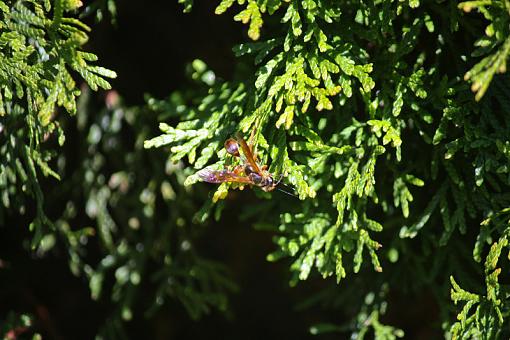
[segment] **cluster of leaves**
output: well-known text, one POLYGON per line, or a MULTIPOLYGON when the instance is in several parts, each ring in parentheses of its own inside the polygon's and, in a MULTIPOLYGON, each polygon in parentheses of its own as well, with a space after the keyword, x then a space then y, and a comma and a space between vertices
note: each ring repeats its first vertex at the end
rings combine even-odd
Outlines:
POLYGON ((451 277, 452 288, 451 293, 451 298, 456 304, 460 301, 465 302, 461 312, 457 316, 458 321, 452 325, 451 330, 452 339, 465 338, 486 338, 495 339, 502 336, 505 321, 510 315, 510 311, 508 307, 504 302, 510 295, 510 291, 498 282, 498 278, 501 272, 501 268, 496 268, 503 248, 508 248, 507 232, 499 240, 493 243, 485 262, 485 276, 486 290, 485 294, 478 294, 469 292, 461 288, 457 282, 451 277))
MULTIPOLYGON (((204 195, 195 170, 239 164, 223 150, 223 142, 240 130, 255 144, 260 163, 269 165, 269 172, 294 187, 299 199, 291 201, 254 188, 259 199, 273 199, 244 213, 258 215, 257 226, 272 230, 277 248, 267 259, 291 258, 292 284, 309 279, 317 271, 323 278, 334 277, 348 289, 329 289, 320 298, 338 307, 347 303, 350 322, 343 326, 319 325, 309 329, 314 335, 325 330, 347 332, 359 338, 372 333, 381 340, 402 337, 403 331, 380 322, 390 302, 388 291, 422 292, 427 285, 436 299, 445 333, 455 338, 508 338, 509 303, 507 287, 499 282, 499 274, 510 266, 500 255, 508 249, 510 189, 510 79, 494 74, 505 72, 509 51, 509 0, 423 3, 417 0, 400 1, 250 0, 221 0, 215 12, 220 15, 233 7, 242 8, 233 19, 249 24, 248 35, 254 41, 266 35, 266 40, 239 44, 233 50, 242 66, 230 82, 221 80, 198 59, 191 64, 190 75, 196 84, 163 100, 149 99, 146 107, 126 109, 120 105, 114 91, 107 94, 107 109, 93 115, 85 95, 77 117, 78 140, 86 142, 72 148, 73 157, 55 155, 56 143, 64 143, 64 129, 73 125, 58 115, 60 108, 74 115, 79 90, 72 75, 79 74, 93 90, 110 87, 105 78, 116 76, 113 72, 92 64, 98 57, 82 50, 89 28, 76 18, 63 16, 79 7, 80 1, 1 1, 0 66, 0 216, 31 210, 27 195, 35 197, 33 247, 41 254, 51 251, 60 239, 69 253, 71 272, 88 278, 92 298, 101 299, 107 290, 117 307, 101 332, 105 339, 123 335, 123 321, 130 320, 141 296, 151 301, 150 315, 170 297, 179 299, 195 319, 213 308, 227 309, 226 294, 235 289, 223 266, 201 257, 194 244, 202 223, 212 215, 219 220, 229 190, 240 185, 223 182, 201 209, 196 209, 196 198, 204 195), (65 179, 49 198, 67 202, 52 223, 46 216, 47 205, 38 181, 38 174, 65 179), (479 23, 488 25, 484 37, 465 29, 479 23), (101 255, 97 263, 86 259, 91 242, 101 255), (463 304, 457 316, 447 301, 450 284, 452 301, 463 304), (152 124, 158 118, 163 135, 153 138, 152 124), (465 16, 461 11, 479 10, 484 18, 465 16), (169 156, 154 150, 150 147, 167 147, 169 156), (147 275, 147 267, 157 268, 154 275, 147 275), (474 40, 478 49, 468 58, 474 40), (57 171, 48 165, 56 159, 57 171), (465 82, 470 79, 474 96, 465 82)), ((110 0, 92 3, 87 10, 113 8, 110 0)), ((188 12, 194 2, 181 0, 188 12)))
MULTIPOLYGON (((80 50, 88 39, 89 26, 65 13, 77 14, 81 1, 0 1, 1 26, 0 41, 0 138, 0 225, 17 213, 35 217, 30 229, 34 232, 28 251, 34 251, 38 258, 64 247, 69 257, 70 270, 87 278, 93 300, 109 300, 117 306, 99 334, 108 339, 126 337, 124 322, 133 318, 133 309, 142 297, 150 302, 146 308, 149 315, 153 314, 170 299, 177 299, 183 304, 191 317, 195 319, 215 308, 225 311, 227 307, 227 293, 237 290, 223 265, 200 256, 193 243, 201 232, 188 228, 196 211, 196 194, 182 187, 186 172, 180 164, 174 164, 162 154, 147 154, 143 149, 143 140, 147 138, 156 119, 157 101, 151 100, 148 108, 121 108, 118 94, 110 91, 106 96, 106 108, 92 108, 91 90, 110 89, 106 78, 116 77, 114 72, 93 64, 97 59, 96 55, 80 50), (40 174, 60 181, 59 185, 43 194, 40 174), (76 131, 66 145, 64 132, 68 129, 76 131), (148 296, 142 294, 144 286, 156 287, 148 296), (88 85, 80 86, 75 79, 78 74, 88 85), (77 117, 72 119, 58 114, 64 111, 77 117), (131 144, 124 140, 126 133, 134 137, 131 144), (48 202, 64 202, 63 206, 56 207, 48 202), (95 260, 89 257, 91 248, 101 250, 93 252, 95 260), (158 269, 146 275, 147 267, 158 269)), ((31 327, 31 317, 14 315, 1 321, 3 336, 14 338, 31 327)), ((98 9, 106 5, 114 15, 114 3, 96 1, 87 5, 82 14, 95 14, 100 20, 98 9)), ((178 107, 184 99, 175 95, 171 107, 178 107)))
POLYGON ((10 312, 4 320, 0 320, 0 334, 2 338, 7 340, 16 339, 22 336, 28 339, 30 334, 32 340, 38 340, 42 339, 41 335, 33 332, 30 328, 32 327, 33 321, 33 316, 26 314, 17 315, 16 313, 10 312))
MULTIPOLYGON (((382 87, 380 96, 373 98, 374 79, 370 74, 374 66, 367 62, 369 55, 359 44, 354 45, 357 31, 345 33, 345 26, 328 24, 341 21, 344 9, 326 7, 313 1, 289 3, 281 21, 288 26, 288 31, 264 42, 242 44, 233 49, 237 55, 254 54, 256 70, 253 85, 235 92, 242 101, 233 102, 229 91, 240 88, 238 84, 215 83, 198 107, 184 112, 181 123, 174 128, 165 124, 160 126, 165 134, 147 142, 146 147, 172 144, 173 159, 178 160, 187 155, 196 168, 202 168, 217 150, 219 160, 212 168, 224 166, 225 152, 219 147, 226 137, 225 133, 236 129, 230 122, 238 121, 238 128, 244 132, 256 130, 255 144, 263 150, 262 163, 271 163, 270 171, 277 175, 283 172, 301 199, 314 198, 319 190, 324 194, 320 197, 331 203, 319 204, 312 200, 303 202, 305 213, 299 216, 283 215, 279 230, 289 234, 279 239, 283 254, 299 257, 292 267, 298 271, 300 279, 306 279, 314 263, 325 277, 336 274, 338 280, 346 276, 341 253, 356 251, 352 262, 354 272, 358 272, 361 266, 363 249, 368 249, 375 269, 380 272, 381 268, 376 251, 381 245, 370 237, 370 233, 382 231, 382 225, 367 216, 368 204, 378 204, 379 200, 375 192, 375 167, 378 157, 386 153, 388 145, 396 149, 396 157, 400 160, 400 130, 406 123, 396 119, 403 107, 404 94, 416 100, 427 96, 423 86, 424 71, 420 68, 423 58, 416 63, 416 71, 409 76, 399 75, 398 68, 392 71, 398 83, 391 79, 389 86, 382 87), (340 113, 323 116, 308 114, 311 101, 316 101, 315 111, 333 110, 333 97, 340 113), (202 143, 206 145, 196 163, 194 156, 202 143), (352 98, 355 91, 366 109, 352 98), (378 106, 397 100, 397 106, 385 105, 381 110, 378 106), (223 123, 226 112, 229 114, 228 125, 223 123), (223 98, 219 106, 212 98, 223 98), (393 98, 396 85, 398 98, 393 98)), ((382 57, 380 63, 398 59, 411 51, 422 24, 418 18, 411 28, 402 28, 404 40, 395 42, 394 49, 382 57)), ((406 181, 416 185, 424 185, 422 181, 409 173, 395 179, 398 186, 396 201, 408 216, 408 201, 413 197, 403 195, 406 181)), ((370 7, 358 15, 359 31, 377 15, 378 8, 370 7)), ((247 8, 238 16, 251 16, 253 23, 255 12, 265 12, 264 4, 259 11, 256 2, 250 1, 247 8)), ((228 184, 223 184, 214 196, 214 200, 225 197, 228 184)), ((231 5, 233 1, 223 1, 216 10, 220 14, 231 5)), ((193 175, 186 183, 191 184, 199 179, 193 175)), ((268 10, 270 14, 280 7, 281 3, 268 10)), ((386 9, 388 13, 398 13, 395 9, 386 9)))
MULTIPOLYGON (((236 56, 252 56, 251 81, 214 82, 207 95, 197 96, 200 105, 183 109, 180 122, 175 128, 164 123, 160 127, 164 134, 146 142, 146 147, 169 145, 175 161, 187 155, 189 163, 199 170, 210 163, 216 153, 217 159, 210 169, 219 169, 231 162, 221 145, 236 129, 252 135, 261 160, 275 176, 284 173, 287 182, 293 186, 302 202, 280 207, 280 226, 274 229, 280 235, 274 238, 279 249, 267 257, 271 260, 289 256, 295 258, 290 268, 295 274, 292 283, 308 278, 314 266, 323 277, 336 276, 337 282, 347 277, 349 272, 359 273, 367 253, 376 271, 395 271, 394 266, 383 266, 382 260, 397 263, 405 255, 420 257, 405 244, 415 238, 428 249, 436 249, 441 254, 453 251, 461 239, 471 240, 473 252, 461 252, 447 260, 439 255, 430 262, 444 265, 450 272, 435 271, 431 279, 441 282, 435 293, 441 308, 441 317, 454 336, 484 334, 492 327, 493 334, 504 337, 503 325, 509 307, 505 293, 497 284, 495 265, 499 252, 487 254, 485 280, 477 274, 468 275, 454 265, 459 258, 477 268, 485 253, 485 244, 506 248, 506 227, 479 227, 479 222, 509 207, 508 144, 509 81, 503 77, 492 79, 495 72, 505 72, 507 54, 509 1, 477 1, 460 3, 422 4, 418 1, 351 2, 347 4, 325 1, 254 1, 237 1, 243 8, 233 19, 249 24, 248 37, 260 40, 263 17, 268 15, 280 18, 280 24, 267 27, 269 40, 235 46, 236 56), (487 281, 488 296, 483 298, 490 302, 494 313, 469 315, 476 301, 472 299, 458 317, 471 322, 453 323, 446 302, 449 276, 458 274, 467 282, 460 283, 480 287, 487 281), (473 48, 469 42, 455 40, 455 34, 478 39, 462 29, 474 19, 462 16, 460 9, 467 11, 477 8, 489 23, 486 34, 475 44, 480 47, 471 57, 492 53, 466 73, 465 80, 472 80, 473 97, 461 76, 467 70, 465 55, 473 48), (392 246, 381 260, 381 244, 392 246)), ((225 197, 232 184, 223 183, 212 197, 212 203, 225 197)), ((218 15, 234 5, 234 0, 223 0, 215 10, 218 15)), ((418 278, 421 266, 405 267, 418 278)), ((200 179, 192 174, 184 184, 193 184, 200 179)), ((418 289, 420 283, 411 284, 404 289, 418 289)), ((470 297, 454 295, 454 302, 470 297)), ((454 282, 455 291, 463 289, 454 282)))
MULTIPOLYGON (((309 332, 313 335, 317 335, 327 333, 342 333, 354 329, 352 335, 358 339, 372 338, 393 340, 404 337, 403 330, 381 323, 380 317, 385 314, 389 304, 386 301, 389 290, 387 284, 383 284, 376 288, 376 289, 361 293, 352 287, 348 287, 350 300, 355 301, 355 305, 359 305, 359 301, 363 301, 355 318, 341 325, 326 323, 322 323, 316 324, 310 327, 309 332)), ((314 298, 320 302, 323 308, 337 308, 346 303, 345 298, 339 299, 338 296, 332 299, 331 291, 314 298)), ((301 307, 310 305, 313 302, 305 300, 301 307)), ((330 287, 334 289, 337 287, 330 287)))
POLYGON ((105 17, 109 17, 112 24, 117 24, 117 6, 115 0, 96 0, 85 4, 85 7, 81 13, 81 17, 94 16, 97 22, 102 21, 105 17))
POLYGON ((68 201, 55 225, 60 229, 67 230, 83 227, 80 232, 67 246, 69 252, 71 271, 77 275, 83 275, 88 279, 91 296, 94 300, 106 300, 117 306, 100 332, 100 338, 126 338, 124 323, 132 319, 139 303, 144 305, 148 316, 154 315, 167 301, 179 300, 193 319, 199 318, 214 308, 224 311, 228 308, 227 295, 238 288, 230 279, 227 269, 218 262, 204 258, 195 247, 195 240, 200 236, 201 231, 190 227, 197 209, 195 201, 198 195, 182 185, 189 171, 183 169, 183 164, 175 163, 166 155, 143 152, 143 142, 152 132, 151 126, 158 118, 171 119, 184 99, 176 95, 165 104, 149 98, 147 107, 126 108, 121 106, 118 94, 112 90, 106 97, 107 107, 94 114, 95 107, 89 102, 87 90, 80 99, 81 104, 77 115, 78 129, 77 140, 87 141, 80 146, 73 146, 73 156, 81 160, 79 165, 66 168, 67 175, 60 190, 55 190, 50 198, 54 201, 68 201), (90 245, 100 250, 100 260, 92 263, 88 257, 90 245), (83 226, 83 220, 90 221, 83 226), (84 190, 74 190, 79 186, 84 190))
POLYGON ((82 22, 66 13, 73 12, 81 5, 80 1, 55 0, 53 4, 48 0, 32 1, 0 1, 0 59, 0 192, 2 204, 0 206, 0 221, 4 221, 6 214, 10 211, 23 214, 27 212, 31 214, 30 207, 26 200, 27 194, 36 200, 35 218, 31 226, 35 234, 32 243, 32 249, 38 246, 51 222, 46 216, 43 208, 44 198, 38 180, 39 174, 60 179, 58 172, 50 167, 49 162, 55 155, 55 144, 63 145, 65 138, 64 133, 56 119, 61 108, 71 114, 76 114, 76 98, 80 93, 79 87, 73 77, 78 75, 87 82, 92 89, 107 89, 111 87, 105 78, 111 78, 116 76, 114 72, 93 64, 97 59, 96 55, 84 51, 80 48, 87 42, 90 28, 82 22))
POLYGON ((471 88, 476 94, 476 99, 480 100, 487 90, 490 83, 495 74, 500 73, 505 73, 507 68, 506 64, 510 54, 510 1, 506 0, 500 0, 498 1, 470 1, 462 2, 457 6, 466 12, 470 12, 474 9, 479 10, 488 21, 488 24, 485 29, 485 35, 477 40, 475 44, 477 48, 471 55, 475 57, 488 55, 465 74, 464 79, 473 81, 471 88))

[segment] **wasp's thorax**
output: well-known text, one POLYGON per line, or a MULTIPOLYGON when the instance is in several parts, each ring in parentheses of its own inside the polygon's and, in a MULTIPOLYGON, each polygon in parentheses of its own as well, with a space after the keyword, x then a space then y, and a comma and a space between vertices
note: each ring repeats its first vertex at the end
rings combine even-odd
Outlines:
POLYGON ((250 173, 250 168, 246 169, 245 167, 245 172, 253 183, 258 186, 263 190, 268 192, 274 190, 275 186, 276 186, 275 182, 270 174, 266 171, 264 171, 260 174, 252 171, 250 173))

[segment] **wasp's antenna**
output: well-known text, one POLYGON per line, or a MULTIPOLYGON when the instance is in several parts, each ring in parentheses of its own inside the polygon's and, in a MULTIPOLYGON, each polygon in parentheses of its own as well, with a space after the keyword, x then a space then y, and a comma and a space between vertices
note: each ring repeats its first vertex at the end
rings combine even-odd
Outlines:
POLYGON ((278 180, 276 181, 275 185, 281 184, 280 183, 282 180, 284 176, 283 174, 280 174, 280 176, 278 180))
POLYGON ((284 190, 280 188, 276 187, 276 189, 290 196, 297 198, 300 198, 294 194, 284 190))
POLYGON ((293 191, 294 191, 296 190, 292 187, 282 182, 281 183, 281 179, 276 183, 283 186, 293 191))
POLYGON ((287 194, 294 197, 298 198, 298 196, 293 193, 290 192, 277 187, 276 186, 283 186, 293 191, 295 191, 295 189, 289 186, 282 182, 282 180, 284 176, 283 174, 280 174, 280 176, 274 185, 278 190, 287 194))

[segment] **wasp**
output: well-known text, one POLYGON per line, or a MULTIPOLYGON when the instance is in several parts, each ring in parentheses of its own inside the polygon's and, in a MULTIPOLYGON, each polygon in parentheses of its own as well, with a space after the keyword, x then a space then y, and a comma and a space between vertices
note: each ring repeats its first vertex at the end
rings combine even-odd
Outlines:
POLYGON ((235 138, 230 138, 225 141, 224 146, 227 152, 234 157, 241 158, 244 162, 244 164, 237 165, 230 169, 214 170, 206 168, 201 170, 197 173, 202 180, 209 183, 221 183, 228 182, 252 185, 260 187, 263 191, 268 192, 273 191, 281 181, 283 174, 278 180, 267 170, 268 165, 258 165, 256 153, 252 149, 251 145, 248 144, 238 132, 235 138))

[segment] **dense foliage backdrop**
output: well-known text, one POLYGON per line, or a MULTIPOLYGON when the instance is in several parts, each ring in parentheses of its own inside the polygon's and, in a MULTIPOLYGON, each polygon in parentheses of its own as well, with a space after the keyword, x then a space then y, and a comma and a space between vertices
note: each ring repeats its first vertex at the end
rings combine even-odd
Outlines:
POLYGON ((4 338, 163 339, 191 338, 252 339, 268 338, 485 339, 510 338, 509 262, 510 256, 510 79, 505 71, 510 49, 510 1, 396 0, 363 1, 293 0, 152 1, 146 4, 117 0, 0 0, 0 333, 4 338), (197 171, 235 166, 240 163, 223 149, 223 142, 238 132, 255 142, 260 161, 297 196, 227 183, 217 185, 201 182, 197 171))

